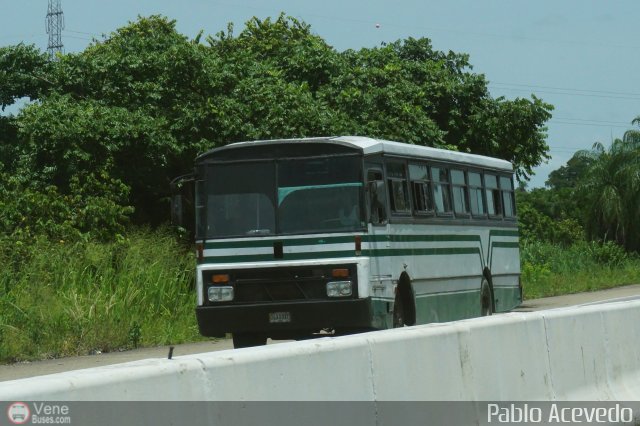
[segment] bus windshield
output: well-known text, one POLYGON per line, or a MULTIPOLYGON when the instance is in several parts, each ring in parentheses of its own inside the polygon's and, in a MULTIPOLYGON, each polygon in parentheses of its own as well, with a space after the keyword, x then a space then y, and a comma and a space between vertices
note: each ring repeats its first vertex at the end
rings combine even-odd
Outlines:
POLYGON ((204 179, 199 181, 197 206, 199 210, 197 214, 199 237, 208 238, 246 237, 271 235, 355 231, 366 227, 363 216, 362 203, 363 189, 360 158, 355 156, 342 156, 239 163, 221 163, 207 166, 204 179))

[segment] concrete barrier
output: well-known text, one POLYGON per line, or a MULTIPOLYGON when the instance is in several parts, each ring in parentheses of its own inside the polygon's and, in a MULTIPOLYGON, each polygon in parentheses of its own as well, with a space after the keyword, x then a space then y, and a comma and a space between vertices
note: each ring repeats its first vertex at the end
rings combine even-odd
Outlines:
POLYGON ((470 401, 557 400, 640 400, 640 301, 619 302, 528 313, 515 313, 442 324, 435 324, 347 336, 177 357, 171 360, 154 359, 0 383, 0 400, 118 401, 470 401))

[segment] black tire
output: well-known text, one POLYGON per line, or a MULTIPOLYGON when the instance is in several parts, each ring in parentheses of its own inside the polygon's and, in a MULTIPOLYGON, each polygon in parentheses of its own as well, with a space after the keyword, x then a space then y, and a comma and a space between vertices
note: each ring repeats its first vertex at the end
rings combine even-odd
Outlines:
POLYGON ((397 328, 405 326, 404 319, 404 315, 403 302, 398 291, 395 298, 393 312, 393 328, 397 328))
POLYGON ((489 316, 494 313, 493 306, 493 297, 490 285, 486 277, 482 278, 480 297, 480 312, 481 316, 489 316))
POLYGON ((267 336, 261 333, 233 333, 232 337, 233 341, 234 348, 239 348, 259 346, 265 345, 267 340, 267 336))
POLYGON ((414 293, 409 276, 405 273, 403 273, 400 278, 398 284, 394 303, 393 320, 393 326, 394 328, 406 326, 411 326, 416 324, 416 314, 414 293))

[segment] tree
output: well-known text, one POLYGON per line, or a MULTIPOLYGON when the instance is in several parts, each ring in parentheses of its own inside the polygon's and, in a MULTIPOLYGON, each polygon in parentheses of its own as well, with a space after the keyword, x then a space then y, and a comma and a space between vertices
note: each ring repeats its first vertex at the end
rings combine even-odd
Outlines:
POLYGON ((2 83, 0 86, 0 107, 4 111, 7 106, 14 104, 16 100, 26 97, 33 99, 39 98, 49 91, 52 85, 49 79, 49 73, 51 70, 51 65, 46 54, 39 51, 34 45, 24 45, 22 43, 14 46, 4 47, 0 47, 0 80, 2 83))
POLYGON ((592 164, 579 187, 579 192, 584 202, 587 215, 586 229, 592 238, 598 238, 605 241, 612 240, 623 246, 628 250, 640 250, 640 225, 637 219, 640 213, 640 143, 637 139, 626 136, 622 139, 617 139, 613 142, 608 150, 600 143, 595 143, 591 151, 582 151, 576 154, 587 158, 592 164))
POLYGON ((32 182, 54 184, 64 192, 69 192, 71 179, 97 171, 105 171, 131 188, 130 203, 136 207, 135 221, 157 223, 166 217, 166 207, 162 204, 171 178, 189 169, 195 156, 210 146, 211 126, 202 119, 202 111, 211 102, 201 88, 216 87, 215 67, 203 46, 193 43, 175 31, 175 23, 164 18, 151 17, 142 19, 115 32, 104 41, 94 43, 81 53, 64 55, 49 67, 48 79, 53 82, 54 91, 41 97, 39 102, 25 108, 18 117, 22 147, 21 162, 23 166, 20 174, 32 182))
POLYGON ((508 101, 503 98, 490 98, 485 77, 471 72, 468 55, 440 52, 433 49, 429 40, 410 38, 376 48, 345 52, 340 56, 344 62, 342 72, 320 91, 320 96, 339 113, 338 133, 354 133, 430 146, 441 147, 502 158, 513 162, 519 179, 526 180, 536 165, 547 159, 546 130, 544 124, 551 116, 552 106, 536 98, 508 101))
POLYGON ((105 173, 130 188, 129 203, 136 208, 134 220, 139 223, 157 223, 168 218, 166 202, 171 178, 190 170, 197 153, 235 141, 340 134, 366 135, 501 157, 513 162, 519 177, 524 180, 547 155, 545 122, 550 116, 551 106, 536 98, 509 100, 490 97, 485 76, 473 73, 467 55, 434 50, 428 39, 406 39, 375 48, 337 52, 303 22, 282 15, 275 19, 251 19, 242 32, 235 37, 232 26, 201 44, 200 35, 191 40, 176 31, 175 22, 159 16, 138 19, 78 53, 62 55, 58 61, 50 62, 33 47, 17 46, 0 51, 0 62, 7 64, 4 75, 10 84, 0 89, 2 106, 24 95, 39 99, 21 112, 13 123, 18 144, 1 152, 23 182, 38 186, 54 185, 63 194, 71 193, 72 178, 85 179, 93 173, 105 173))
POLYGON ((593 163, 594 159, 590 156, 583 155, 583 153, 578 152, 572 156, 572 158, 568 160, 566 165, 562 166, 558 169, 551 172, 545 184, 548 188, 555 189, 575 188, 583 177, 584 177, 593 163))

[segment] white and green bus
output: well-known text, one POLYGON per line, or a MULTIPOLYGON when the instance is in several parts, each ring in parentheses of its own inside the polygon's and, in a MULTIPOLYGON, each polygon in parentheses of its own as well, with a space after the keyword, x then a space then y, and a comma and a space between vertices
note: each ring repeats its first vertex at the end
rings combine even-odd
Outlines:
POLYGON ((469 318, 512 309, 521 303, 520 268, 512 164, 504 160, 408 144, 360 137, 329 137, 235 143, 203 153, 195 161, 195 200, 197 264, 197 319, 202 335, 219 337, 232 332, 235 347, 262 345, 268 339, 303 339, 324 331, 339 334, 469 318))

